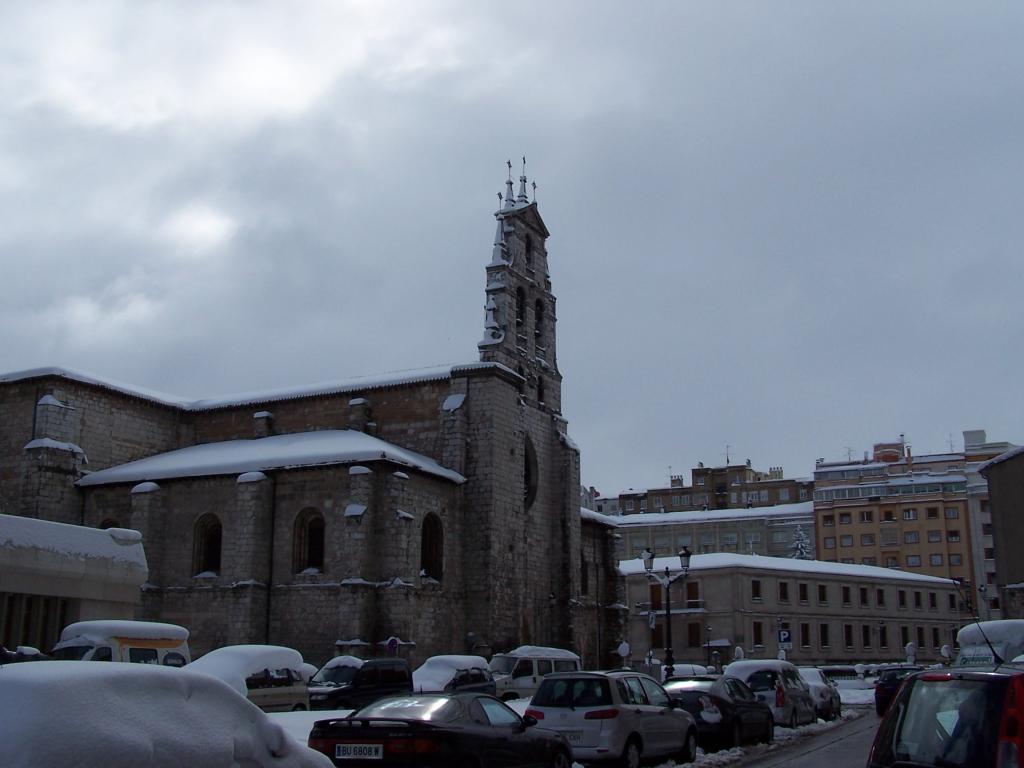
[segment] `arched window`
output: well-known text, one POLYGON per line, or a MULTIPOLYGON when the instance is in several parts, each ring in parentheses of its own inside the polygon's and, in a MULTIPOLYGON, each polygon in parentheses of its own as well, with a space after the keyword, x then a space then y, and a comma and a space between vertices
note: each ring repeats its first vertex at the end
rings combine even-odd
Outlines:
POLYGON ((324 569, 325 531, 325 523, 323 515, 317 510, 312 508, 308 508, 301 511, 295 521, 293 537, 293 569, 295 573, 322 573, 324 569))
POLYGON ((544 312, 544 307, 542 302, 539 298, 535 303, 534 333, 536 337, 540 337, 544 331, 544 323, 545 319, 544 312))
POLYGON ((524 246, 525 261, 527 269, 533 270, 533 243, 532 238, 526 234, 524 246))
POLYGON ((545 386, 543 377, 538 377, 537 390, 537 399, 539 403, 544 403, 546 394, 545 386))
POLYGON ((524 289, 521 287, 516 287, 516 314, 515 321, 517 327, 524 325, 525 315, 525 305, 526 299, 524 289))
POLYGON ((219 574, 221 569, 222 525, 215 514, 205 514, 198 519, 194 528, 194 542, 193 571, 196 575, 209 573, 219 574))
POLYGON ((115 528, 121 527, 116 519, 108 518, 102 521, 99 526, 100 529, 104 529, 115 528))
POLYGON ((425 516, 422 526, 421 535, 421 575, 440 581, 443 575, 443 527, 440 519, 436 514, 430 513, 425 516))

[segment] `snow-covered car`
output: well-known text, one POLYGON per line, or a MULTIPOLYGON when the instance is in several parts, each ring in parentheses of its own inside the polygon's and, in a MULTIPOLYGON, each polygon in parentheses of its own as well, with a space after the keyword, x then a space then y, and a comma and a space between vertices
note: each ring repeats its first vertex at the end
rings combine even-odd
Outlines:
POLYGON ((814 703, 808 686, 801 677, 793 664, 787 661, 767 659, 733 661, 725 669, 723 674, 743 680, 754 693, 758 700, 768 704, 772 709, 774 721, 777 725, 793 728, 815 722, 817 716, 814 703))
POLYGON ((413 672, 413 687, 415 692, 455 692, 470 691, 495 695, 496 687, 494 679, 488 667, 488 663, 483 657, 468 655, 440 655, 429 658, 413 672))
POLYGON ((510 652, 493 654, 489 666, 497 685, 497 696, 506 701, 517 698, 528 698, 534 694, 546 675, 556 672, 572 672, 581 670, 581 661, 579 656, 573 652, 564 649, 538 646, 520 646, 510 652))
POLYGON ((282 646, 262 645, 235 645, 215 649, 185 667, 196 672, 201 672, 221 679, 266 712, 309 710, 310 705, 308 688, 303 672, 304 662, 299 652, 282 646))
POLYGON ((802 666, 797 668, 801 677, 808 686, 814 701, 817 716, 825 720, 833 720, 841 715, 841 700, 838 685, 821 669, 816 667, 802 666))
POLYGON ((185 627, 169 623, 127 620, 88 620, 74 623, 64 628, 52 652, 53 658, 60 660, 81 660, 127 662, 182 667, 190 661, 189 632, 185 627))
POLYGON ((328 768, 330 760, 294 742, 260 710, 221 681, 189 670, 142 664, 98 664, 86 661, 43 661, 4 667, 0 694, 0 734, 5 768, 73 765, 79 768, 178 768, 218 768, 243 764, 255 768, 328 768))
POLYGON ((356 709, 367 705, 383 697, 411 693, 413 689, 411 669, 407 660, 400 658, 383 658, 364 660, 350 656, 338 656, 328 661, 310 680, 310 703, 313 710, 337 710, 356 709))

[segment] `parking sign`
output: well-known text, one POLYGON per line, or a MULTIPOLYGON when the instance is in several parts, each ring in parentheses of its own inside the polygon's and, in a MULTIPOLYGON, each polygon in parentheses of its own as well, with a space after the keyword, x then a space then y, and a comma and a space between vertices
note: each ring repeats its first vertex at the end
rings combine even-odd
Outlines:
POLYGON ((780 650, 792 650, 792 641, 791 630, 787 629, 780 629, 778 632, 778 646, 780 650))

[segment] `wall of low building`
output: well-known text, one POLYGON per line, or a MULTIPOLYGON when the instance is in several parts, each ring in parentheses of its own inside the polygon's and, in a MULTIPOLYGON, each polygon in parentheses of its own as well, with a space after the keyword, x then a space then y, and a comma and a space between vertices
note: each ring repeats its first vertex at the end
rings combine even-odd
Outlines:
POLYGON ((994 540, 998 543, 995 552, 996 579, 1002 590, 1003 617, 1008 618, 1024 618, 1024 592, 1019 585, 1024 584, 1024 562, 1019 553, 1024 550, 1024 462, 1024 452, 990 466, 982 473, 988 481, 989 496, 994 540), (1015 585, 1010 589, 1005 589, 1006 585, 1015 585))

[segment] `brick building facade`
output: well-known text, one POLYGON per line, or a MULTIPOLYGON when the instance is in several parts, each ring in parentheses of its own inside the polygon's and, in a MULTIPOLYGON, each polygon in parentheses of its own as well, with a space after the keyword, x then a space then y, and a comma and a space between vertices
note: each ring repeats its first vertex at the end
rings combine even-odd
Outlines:
POLYGON ((486 322, 478 362, 320 386, 191 402, 60 369, 41 369, 0 376, 0 512, 98 527, 131 527, 142 532, 150 570, 138 618, 178 622, 191 628, 195 654, 229 643, 266 642, 293 646, 314 662, 332 656, 336 640, 360 640, 374 645, 396 636, 415 660, 440 652, 506 650, 523 642, 580 648, 601 632, 602 588, 612 553, 605 530, 594 525, 584 537, 579 510, 579 455, 561 415, 561 379, 555 352, 555 302, 548 273, 547 230, 535 204, 527 201, 525 176, 516 195, 509 180, 490 262, 486 267, 486 322))

